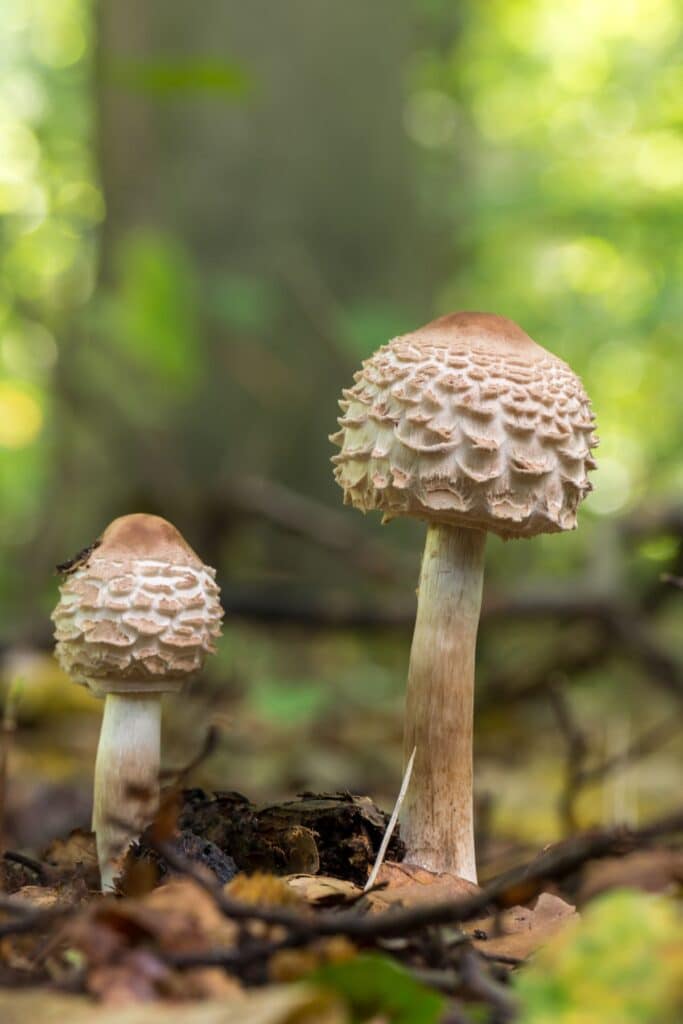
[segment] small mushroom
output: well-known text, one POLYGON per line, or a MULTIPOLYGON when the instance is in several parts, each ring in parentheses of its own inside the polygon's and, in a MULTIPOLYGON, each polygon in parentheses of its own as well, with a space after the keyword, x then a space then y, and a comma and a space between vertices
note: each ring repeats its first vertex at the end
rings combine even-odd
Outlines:
POLYGON ((445 316, 410 334, 393 339, 362 364, 352 388, 342 392, 340 430, 329 439, 342 450, 332 459, 345 502, 363 511, 379 509, 386 522, 401 514, 425 520, 428 526, 419 584, 417 615, 410 658, 405 718, 404 759, 417 747, 402 829, 408 860, 430 870, 450 872, 476 882, 473 824, 472 747, 475 646, 481 603, 486 532, 492 532, 506 539, 574 529, 578 504, 591 489, 586 473, 596 467, 590 452, 597 444, 590 404, 580 381, 568 365, 538 345, 512 321, 492 314, 465 312, 445 316))
POLYGON ((112 888, 129 844, 152 820, 158 807, 160 750, 161 694, 179 691, 185 681, 198 673, 221 630, 222 611, 214 570, 204 565, 174 526, 158 516, 134 514, 114 520, 93 547, 85 550, 74 562, 58 567, 67 574, 60 588, 60 599, 53 613, 57 660, 70 677, 105 700, 95 771, 93 819, 103 891, 112 888))

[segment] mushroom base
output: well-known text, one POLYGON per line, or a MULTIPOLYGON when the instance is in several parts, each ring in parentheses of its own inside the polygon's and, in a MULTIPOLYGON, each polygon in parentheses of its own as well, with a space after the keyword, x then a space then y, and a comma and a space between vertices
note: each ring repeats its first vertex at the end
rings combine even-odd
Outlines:
POLYGON ((472 744, 476 637, 481 607, 486 533, 482 531, 432 523, 428 529, 420 576, 417 616, 411 650, 405 717, 404 754, 406 762, 415 746, 416 752, 411 782, 403 811, 401 833, 406 845, 406 860, 436 872, 447 872, 477 882, 474 842, 472 744))

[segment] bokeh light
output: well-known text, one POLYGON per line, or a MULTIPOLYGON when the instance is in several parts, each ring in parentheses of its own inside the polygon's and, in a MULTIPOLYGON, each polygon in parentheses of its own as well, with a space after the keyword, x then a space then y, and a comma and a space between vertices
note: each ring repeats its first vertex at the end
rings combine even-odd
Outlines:
POLYGON ((16 449, 25 447, 35 441, 39 434, 43 424, 43 417, 40 405, 36 398, 18 383, 10 381, 0 381, 0 448, 16 449))

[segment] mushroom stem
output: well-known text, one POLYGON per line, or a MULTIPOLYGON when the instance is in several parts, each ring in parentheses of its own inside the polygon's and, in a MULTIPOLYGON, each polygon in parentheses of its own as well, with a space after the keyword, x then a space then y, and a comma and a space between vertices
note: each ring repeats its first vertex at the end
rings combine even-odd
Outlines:
POLYGON ((483 531, 432 523, 428 529, 420 576, 417 615, 411 650, 406 705, 404 752, 406 761, 415 746, 416 750, 412 779, 404 810, 402 832, 406 845, 406 860, 433 871, 452 873, 473 882, 477 882, 473 827, 472 756, 475 650, 482 596, 485 538, 483 531))
POLYGON ((95 833, 102 891, 111 890, 122 865, 128 846, 152 820, 158 808, 161 716, 161 695, 108 693, 106 697, 96 761, 92 826, 95 833))

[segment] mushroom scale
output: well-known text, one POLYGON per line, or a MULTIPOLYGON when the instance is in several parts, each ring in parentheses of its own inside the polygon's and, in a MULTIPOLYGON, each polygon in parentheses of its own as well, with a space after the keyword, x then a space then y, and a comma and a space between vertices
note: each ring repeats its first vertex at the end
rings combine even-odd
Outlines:
POLYGON ((329 439, 342 449, 333 459, 336 479, 344 491, 345 502, 363 511, 382 509, 386 520, 402 515, 494 532, 504 538, 533 536, 539 533, 575 529, 577 507, 592 487, 586 474, 596 466, 590 451, 598 445, 591 405, 578 377, 567 364, 536 344, 512 321, 488 314, 462 313, 440 318, 416 332, 393 339, 363 363, 352 387, 343 392, 338 432, 329 439))
POLYGON ((222 615, 214 569, 203 565, 177 565, 149 558, 121 558, 112 560, 96 549, 87 562, 66 579, 60 588, 61 599, 53 615, 55 625, 56 655, 61 666, 76 681, 107 692, 125 692, 133 682, 136 692, 161 690, 167 692, 201 669, 205 656, 214 652, 222 615))

